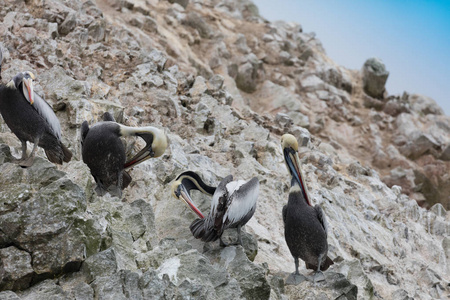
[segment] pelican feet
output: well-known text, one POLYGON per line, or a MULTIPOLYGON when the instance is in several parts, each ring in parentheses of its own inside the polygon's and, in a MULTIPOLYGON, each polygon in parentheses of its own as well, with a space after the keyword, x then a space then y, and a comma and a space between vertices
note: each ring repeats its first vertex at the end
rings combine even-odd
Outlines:
POLYGON ((316 284, 316 283, 321 281, 325 281, 325 276, 323 272, 319 270, 320 271, 315 271, 313 275, 310 277, 309 275, 307 279, 310 281, 312 281, 315 286, 316 284))
POLYGON ((297 274, 294 272, 289 275, 285 282, 285 285, 297 285, 301 283, 306 280, 307 280, 307 277, 299 273, 297 274))
POLYGON ((21 159, 17 161, 18 165, 22 167, 23 168, 27 168, 32 166, 34 162, 34 156, 29 157, 24 159, 21 159))

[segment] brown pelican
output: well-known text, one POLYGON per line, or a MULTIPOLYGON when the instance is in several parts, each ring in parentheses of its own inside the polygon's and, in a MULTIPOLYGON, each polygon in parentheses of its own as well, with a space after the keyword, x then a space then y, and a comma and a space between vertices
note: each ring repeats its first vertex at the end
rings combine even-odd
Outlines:
MULTIPOLYGON (((300 168, 298 153, 298 143, 294 136, 288 134, 284 134, 281 140, 286 165, 292 177, 288 203, 283 208, 282 214, 285 227, 285 240, 295 261, 295 271, 294 275, 300 275, 299 270, 299 257, 305 262, 306 268, 316 270, 316 275, 323 270, 327 270, 333 262, 327 255, 328 248, 327 237, 327 225, 324 213, 319 205, 312 206, 310 200, 306 185, 303 180, 304 177, 300 168)), ((313 277, 315 282, 316 276, 313 277)))
POLYGON ((10 82, 5 85, 0 85, 0 112, 6 124, 22 143, 22 157, 18 164, 24 167, 28 167, 32 165, 34 160, 36 150, 38 145, 43 148, 49 161, 59 164, 70 161, 72 154, 70 150, 61 143, 61 129, 59 121, 49 104, 46 101, 33 91, 33 81, 35 77, 33 73, 27 71, 18 73, 10 82), (35 143, 29 158, 26 152, 27 148, 27 141, 35 143))
POLYGON ((90 169, 91 173, 97 184, 96 191, 98 195, 102 196, 107 192, 115 196, 121 197, 122 193, 122 189, 126 188, 131 181, 131 177, 125 170, 133 167, 149 158, 162 156, 167 147, 167 139, 163 132, 157 128, 149 126, 132 128, 115 122, 113 117, 108 113, 104 113, 104 122, 98 122, 89 128, 87 121, 83 122, 81 128, 81 134, 82 156, 83 160, 90 169), (146 142, 146 146, 130 160, 126 162, 125 149, 120 137, 139 136, 146 142))
POLYGON ((247 182, 242 180, 234 181, 232 175, 225 177, 216 188, 206 185, 196 173, 188 171, 178 176, 172 186, 172 192, 175 198, 182 200, 201 218, 192 222, 190 229, 194 237, 205 242, 215 241, 219 238, 221 246, 228 246, 222 241, 221 237, 225 229, 232 228, 237 228, 238 238, 236 244, 242 245, 241 232, 241 227, 245 225, 251 218, 255 212, 259 189, 259 180, 255 177, 247 182), (198 190, 205 194, 212 196, 212 200, 210 213, 205 218, 194 204, 190 196, 190 190, 198 190))

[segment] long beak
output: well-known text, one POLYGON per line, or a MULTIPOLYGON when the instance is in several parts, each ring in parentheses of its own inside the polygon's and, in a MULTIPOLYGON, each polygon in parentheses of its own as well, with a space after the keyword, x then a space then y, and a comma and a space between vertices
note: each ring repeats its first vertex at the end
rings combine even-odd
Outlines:
POLYGON ((301 188, 304 197, 307 203, 307 204, 311 206, 310 197, 303 179, 304 177, 300 168, 299 160, 297 152, 295 151, 291 148, 285 148, 284 151, 285 160, 288 167, 292 176, 293 176, 298 183, 301 188))
POLYGON ((25 78, 24 77, 23 82, 26 88, 28 93, 28 98, 26 94, 25 96, 30 103, 32 105, 34 102, 33 82, 31 78, 25 78))
POLYGON ((124 168, 124 169, 128 169, 138 164, 143 162, 148 159, 154 156, 154 154, 152 150, 151 145, 149 147, 148 145, 145 147, 137 154, 131 159, 127 162, 125 163, 124 168))
POLYGON ((202 219, 204 218, 204 216, 196 206, 194 205, 192 200, 189 194, 186 189, 183 185, 180 185, 181 189, 180 196, 182 200, 186 203, 188 207, 202 219))
POLYGON ((142 137, 146 142, 146 146, 143 149, 127 162, 125 163, 124 168, 127 169, 145 161, 146 160, 155 156, 155 154, 152 148, 153 135, 149 134, 141 133, 140 134, 136 134, 142 137))

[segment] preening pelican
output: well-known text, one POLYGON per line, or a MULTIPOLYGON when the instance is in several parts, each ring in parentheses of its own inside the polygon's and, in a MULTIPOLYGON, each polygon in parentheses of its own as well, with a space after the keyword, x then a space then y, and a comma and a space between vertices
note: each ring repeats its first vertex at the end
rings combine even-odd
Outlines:
POLYGON ((157 128, 149 126, 132 128, 115 122, 113 117, 108 113, 104 113, 104 121, 97 123, 90 127, 86 121, 82 122, 81 131, 82 158, 89 168, 97 184, 96 191, 98 195, 102 196, 107 192, 120 198, 122 194, 122 189, 126 188, 131 181, 131 177, 125 170, 131 168, 144 161, 150 158, 159 157, 164 153, 168 145, 166 136, 162 131, 157 128), (125 148, 120 138, 126 136, 139 136, 146 142, 146 146, 130 160, 126 162, 125 148))
POLYGON ((61 129, 59 121, 50 105, 33 90, 33 80, 36 78, 32 72, 27 71, 18 73, 10 82, 5 85, 0 85, 0 112, 6 124, 22 143, 22 157, 18 164, 24 167, 28 167, 33 164, 36 150, 38 146, 44 149, 47 157, 52 163, 60 164, 71 161, 72 154, 70 150, 61 143, 61 129), (29 158, 26 152, 27 148, 27 141, 35 143, 29 158))
POLYGON ((316 275, 322 270, 326 270, 334 263, 327 255, 328 248, 327 237, 327 225, 324 213, 319 205, 312 206, 310 200, 307 188, 304 182, 304 177, 300 168, 298 153, 298 143, 295 137, 289 134, 282 135, 281 141, 286 165, 292 177, 288 203, 283 208, 282 214, 285 227, 285 236, 286 242, 295 261, 295 275, 300 275, 299 270, 299 257, 305 262, 306 268, 316 270, 316 275))
POLYGON ((241 227, 245 225, 251 218, 255 212, 259 189, 259 180, 255 177, 247 182, 242 180, 234 181, 232 175, 225 177, 216 188, 206 185, 196 173, 188 171, 179 175, 172 185, 172 192, 175 198, 182 200, 200 217, 192 222, 190 229, 194 237, 205 242, 215 241, 219 238, 221 246, 228 246, 222 241, 221 237, 225 229, 232 228, 237 228, 238 236, 237 244, 242 245, 241 232, 241 227), (190 196, 190 190, 198 190, 208 195, 212 196, 211 209, 209 214, 205 217, 194 204, 190 196))

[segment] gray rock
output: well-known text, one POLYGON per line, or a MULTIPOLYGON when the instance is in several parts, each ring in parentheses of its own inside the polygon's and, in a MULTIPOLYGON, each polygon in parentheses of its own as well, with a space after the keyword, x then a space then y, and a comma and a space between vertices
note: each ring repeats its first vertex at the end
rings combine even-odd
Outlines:
POLYGON ((170 3, 176 3, 180 5, 184 8, 186 8, 189 3, 189 0, 169 0, 170 3))
POLYGON ((369 108, 373 108, 378 111, 382 111, 385 104, 382 100, 379 100, 371 97, 371 96, 365 94, 361 97, 363 97, 363 103, 364 107, 369 108))
POLYGON ((260 81, 264 80, 265 74, 262 63, 252 53, 248 57, 246 62, 238 67, 238 68, 235 80, 236 82, 236 86, 241 90, 247 93, 253 93, 256 89, 257 86, 260 81))
POLYGON ((195 12, 189 12, 186 16, 182 23, 185 25, 189 26, 197 30, 201 37, 206 39, 210 39, 214 36, 214 31, 212 29, 208 24, 203 18, 201 15, 195 12))
POLYGON ((385 65, 380 59, 376 58, 369 58, 364 64, 362 69, 363 79, 363 86, 364 90, 369 96, 380 99, 384 97, 383 96, 385 91, 385 84, 389 75, 389 73, 386 69, 385 65))
POLYGON ((442 152, 441 156, 438 158, 445 161, 450 161, 450 144, 446 145, 448 146, 445 146, 443 151, 442 152))
POLYGON ((426 115, 429 114, 439 115, 443 115, 444 113, 442 109, 432 98, 421 95, 415 94, 410 94, 407 100, 409 102, 411 106, 411 110, 412 110, 420 114, 426 115))
POLYGON ((66 17, 64 21, 59 27, 59 33, 63 35, 66 35, 73 31, 74 29, 77 25, 77 13, 75 12, 70 12, 66 17))
POLYGON ((200 96, 206 92, 208 88, 205 78, 201 77, 203 76, 198 76, 197 78, 196 76, 194 83, 192 87, 189 91, 191 97, 195 98, 200 96))
POLYGON ((345 276, 350 282, 358 287, 357 292, 358 290, 358 298, 365 299, 372 299, 374 296, 374 287, 371 281, 365 272, 361 264, 360 260, 355 259, 351 261, 345 261, 341 263, 337 266, 334 269, 345 275, 345 276))
POLYGON ((105 37, 105 33, 106 21, 104 20, 98 20, 90 24, 88 29, 89 35, 93 40, 95 42, 99 42, 103 41, 105 37))
POLYGON ((404 289, 399 289, 392 293, 392 299, 405 300, 413 300, 414 298, 409 296, 407 292, 408 291, 402 290, 404 289))
POLYGON ((438 203, 434 205, 430 208, 430 211, 434 212, 437 216, 443 217, 445 218, 447 214, 447 212, 441 203, 438 203))
POLYGON ((67 75, 66 71, 62 67, 58 66, 54 66, 54 67, 40 74, 39 81, 43 88, 46 92, 50 99, 58 101, 63 100, 72 100, 79 99, 83 97, 90 97, 90 88, 87 82, 83 81, 78 81, 67 75))
POLYGON ((296 111, 290 111, 289 113, 288 111, 288 115, 292 120, 294 125, 301 126, 299 127, 309 128, 310 124, 309 119, 309 117, 305 115, 300 112, 296 111))
POLYGON ((256 73, 254 67, 251 63, 249 63, 249 62, 245 64, 240 66, 238 70, 238 73, 236 77, 236 84, 238 88, 245 92, 250 93, 254 92, 256 89, 257 81, 255 80, 256 78, 256 73))
POLYGON ((7 193, 0 193, 1 198, 0 221, 4 235, 0 235, 0 248, 4 247, 13 242, 15 246, 28 252, 32 258, 31 264, 34 280, 38 281, 42 278, 57 275, 63 272, 77 271, 85 257, 86 251, 99 251, 91 249, 89 238, 98 238, 98 234, 95 228, 95 221, 89 223, 89 218, 81 217, 86 209, 86 198, 81 188, 65 177, 61 177, 62 173, 46 161, 38 158, 33 166, 28 169, 23 169, 16 165, 7 163, 0 166, 0 183, 7 193), (29 181, 28 176, 32 176, 33 180, 29 181))
POLYGON ((400 114, 405 112, 406 113, 410 111, 408 102, 402 101, 400 99, 392 98, 385 103, 383 110, 385 113, 390 115, 394 117, 400 114))
POLYGON ((399 150, 402 154, 411 159, 414 160, 427 153, 432 153, 438 150, 440 145, 431 135, 418 131, 414 131, 416 132, 411 133, 408 139, 404 145, 399 146, 399 150))
POLYGON ((218 74, 215 75, 209 79, 207 85, 209 90, 215 92, 221 89, 222 89, 224 81, 224 77, 218 74))
POLYGON ((290 127, 293 123, 292 119, 286 114, 282 113, 277 113, 275 117, 275 121, 277 122, 279 126, 284 127, 290 127))
POLYGON ((265 276, 265 272, 264 268, 250 262, 244 252, 242 247, 229 246, 219 250, 212 250, 204 254, 214 260, 221 259, 217 262, 228 271, 232 277, 236 279, 242 291, 242 296, 246 299, 268 299, 270 294, 270 286, 265 276))
POLYGON ((81 270, 86 276, 89 283, 98 277, 109 276, 114 274, 117 270, 117 266, 116 255, 113 249, 111 248, 91 256, 84 261, 81 270))
POLYGON ((11 291, 2 291, 4 292, 0 292, 0 300, 20 300, 20 299, 17 295, 17 294, 11 291))
POLYGON ((33 286, 29 289, 25 291, 20 295, 22 299, 30 300, 49 299, 53 300, 60 299, 66 299, 66 294, 60 286, 56 284, 53 280, 48 279, 33 286))
POLYGON ((12 162, 13 158, 12 154, 11 154, 9 146, 8 146, 4 144, 0 144, 0 164, 3 164, 8 162, 12 162))
POLYGON ((301 79, 300 84, 304 92, 312 92, 318 90, 322 90, 326 89, 326 85, 323 81, 322 79, 315 75, 310 75, 301 79))
POLYGON ((54 39, 58 37, 59 36, 58 29, 58 24, 56 23, 48 23, 48 34, 50 38, 54 39))
POLYGON ((405 169, 401 167, 397 167, 397 168, 391 170, 389 175, 384 177, 383 178, 383 183, 384 181, 387 186, 395 186, 393 185, 401 186, 402 188, 403 193, 407 194, 411 193, 414 186, 415 186, 414 179, 415 181, 415 176, 413 170, 409 169, 405 169))
POLYGON ((142 16, 138 17, 134 17, 130 20, 130 24, 144 30, 148 31, 152 33, 156 33, 158 30, 158 26, 156 20, 148 16, 142 16))
POLYGON ((243 54, 247 54, 251 52, 251 50, 247 45, 247 41, 245 35, 241 34, 238 34, 235 43, 237 50, 243 54))
POLYGON ((287 295, 290 295, 290 299, 343 299, 354 300, 358 299, 358 287, 345 278, 344 274, 328 271, 324 272, 325 280, 318 282, 314 287, 312 282, 308 281, 304 281, 297 285, 286 285, 285 290, 287 295))
POLYGON ((308 130, 308 129, 302 127, 294 126, 291 131, 291 132, 296 138, 300 147, 310 147, 311 138, 311 134, 308 130))
POLYGON ((352 93, 353 85, 351 79, 340 69, 332 67, 327 66, 324 71, 323 71, 319 73, 319 77, 324 81, 339 89, 344 90, 349 93, 351 94, 352 93))
POLYGON ((0 249, 0 290, 11 290, 16 291, 25 289, 29 287, 34 272, 31 266, 31 257, 29 253, 20 250, 13 246, 6 248, 0 249))

